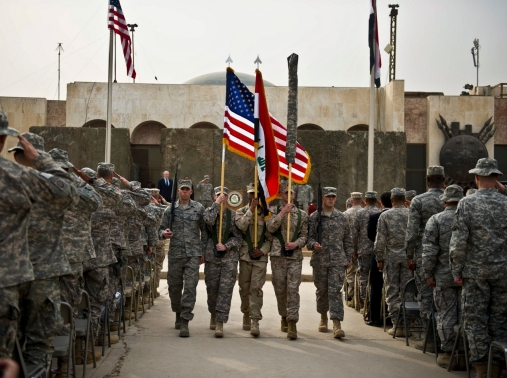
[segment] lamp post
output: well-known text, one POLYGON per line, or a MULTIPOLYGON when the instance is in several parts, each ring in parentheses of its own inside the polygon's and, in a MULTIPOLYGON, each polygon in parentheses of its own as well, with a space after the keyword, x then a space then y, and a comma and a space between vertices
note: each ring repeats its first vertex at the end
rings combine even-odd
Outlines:
POLYGON ((473 42, 474 46, 474 47, 471 48, 471 53, 473 57, 474 66, 477 68, 477 77, 476 88, 478 87, 479 81, 479 50, 481 46, 479 44, 479 39, 475 38, 473 42))

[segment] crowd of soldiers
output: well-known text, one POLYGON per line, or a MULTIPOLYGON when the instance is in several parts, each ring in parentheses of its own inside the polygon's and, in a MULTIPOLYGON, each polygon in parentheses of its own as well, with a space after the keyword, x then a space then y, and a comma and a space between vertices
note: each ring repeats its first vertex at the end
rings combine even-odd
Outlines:
MULTIPOLYGON (((189 321, 193 320, 200 265, 204 264, 210 327, 217 339, 224 337, 235 285, 238 280, 243 318, 242 327, 255 337, 259 336, 268 259, 271 264, 272 280, 283 332, 292 340, 297 339, 303 259, 303 247, 310 251, 316 295, 316 308, 320 316, 318 331, 327 333, 329 318, 333 324, 333 338, 345 338, 342 288, 347 281, 345 296, 349 305, 369 314, 368 324, 379 326, 380 292, 385 289, 385 300, 393 326, 389 335, 404 336, 404 327, 400 326, 400 296, 406 283, 414 277, 417 287, 421 321, 425 329, 435 306, 439 340, 426 340, 430 348, 444 350, 436 363, 447 368, 456 335, 455 326, 463 323, 470 347, 471 362, 475 364, 479 377, 485 377, 490 340, 507 340, 507 284, 501 276, 507 267, 507 256, 505 252, 507 199, 505 187, 497 181, 500 172, 494 159, 480 159, 473 170, 479 190, 463 198, 463 190, 457 184, 445 187, 444 167, 434 166, 427 168, 427 192, 416 196, 402 188, 394 188, 378 197, 377 192, 352 193, 345 212, 336 209, 337 189, 329 186, 322 188, 322 210, 307 213, 314 194, 308 184, 297 188, 298 207, 293 204, 296 194, 284 180, 280 182, 279 201, 264 206, 259 200, 253 184, 247 185, 248 205, 233 211, 227 207, 228 191, 226 187, 212 187, 207 176, 197 185, 202 203, 191 200, 193 183, 186 178, 176 183, 178 198, 173 204, 166 203, 155 190, 142 189, 139 182, 127 180, 114 172, 112 163, 99 163, 96 171, 89 168, 76 169, 61 148, 44 152, 44 138, 30 133, 20 135, 8 125, 5 115, 0 112, 0 152, 8 135, 19 137, 18 145, 12 149, 16 163, 0 157, 0 183, 2 254, 0 265, 0 357, 11 357, 16 337, 22 337, 24 359, 29 363, 51 366, 52 338, 64 331, 59 303, 68 302, 76 313, 84 290, 90 295, 93 331, 97 339, 104 330, 100 315, 107 306, 112 317, 106 321, 119 323, 114 299, 123 280, 127 286, 126 269, 131 266, 135 277, 146 275, 147 259, 157 266, 157 285, 164 256, 164 244, 169 239, 167 283, 171 306, 180 337, 190 337, 189 321)), ((499 377, 505 362, 501 353, 493 357, 493 377, 499 377)), ((112 335, 111 342, 119 341, 112 335)))

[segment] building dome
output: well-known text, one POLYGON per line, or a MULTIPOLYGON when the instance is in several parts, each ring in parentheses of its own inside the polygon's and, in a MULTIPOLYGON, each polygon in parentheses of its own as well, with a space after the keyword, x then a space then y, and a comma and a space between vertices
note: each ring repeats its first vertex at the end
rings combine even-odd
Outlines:
MULTIPOLYGON (((187 81, 182 84, 197 85, 226 85, 226 72, 224 71, 222 72, 217 72, 205 74, 194 78, 187 81)), ((237 76, 241 81, 241 82, 247 86, 255 86, 255 77, 256 76, 239 72, 234 72, 237 76)), ((265 80, 264 81, 264 86, 269 87, 273 87, 275 85, 265 80)))

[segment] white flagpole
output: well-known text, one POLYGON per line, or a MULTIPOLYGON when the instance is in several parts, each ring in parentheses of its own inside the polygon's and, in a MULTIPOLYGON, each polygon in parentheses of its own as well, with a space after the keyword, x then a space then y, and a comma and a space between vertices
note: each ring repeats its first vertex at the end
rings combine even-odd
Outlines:
POLYGON ((367 186, 367 191, 373 191, 374 181, 374 134, 375 112, 375 79, 376 57, 376 33, 375 31, 377 26, 376 23, 376 6, 374 6, 374 21, 372 37, 372 41, 371 41, 373 52, 374 59, 374 63, 371 70, 370 87, 370 107, 368 137, 368 163, 367 186))
POLYGON ((112 87, 113 65, 113 53, 114 31, 110 30, 109 55, 108 78, 108 86, 107 109, 106 129, 105 148, 105 162, 110 163, 111 157, 111 133, 112 111, 112 87))

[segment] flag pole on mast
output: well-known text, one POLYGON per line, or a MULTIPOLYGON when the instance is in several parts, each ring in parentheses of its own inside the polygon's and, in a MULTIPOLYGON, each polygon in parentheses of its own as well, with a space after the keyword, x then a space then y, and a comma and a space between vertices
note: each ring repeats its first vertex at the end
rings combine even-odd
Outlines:
POLYGON ((367 191, 373 191, 374 181, 374 135, 375 113, 375 79, 377 63, 377 25, 376 2, 375 0, 371 0, 371 4, 373 13, 373 23, 370 35, 370 49, 373 59, 373 64, 371 64, 370 77, 370 94, 369 109, 370 113, 369 116, 368 139, 368 159, 367 182, 367 191))
MULTIPOLYGON (((258 176, 257 157, 259 141, 259 94, 255 92, 254 113, 254 155, 255 159, 254 170, 254 198, 258 200, 258 176)), ((258 237, 258 230, 257 226, 258 220, 258 212, 256 207, 254 214, 254 240, 253 247, 257 249, 258 237)), ((257 71, 259 71, 260 65, 262 62, 258 55, 254 63, 257 67, 257 71)))
POLYGON ((114 30, 110 29, 109 53, 108 74, 108 85, 107 108, 106 128, 105 147, 105 162, 110 164, 111 160, 111 133, 112 111, 112 87, 113 65, 113 52, 114 34, 114 30))

